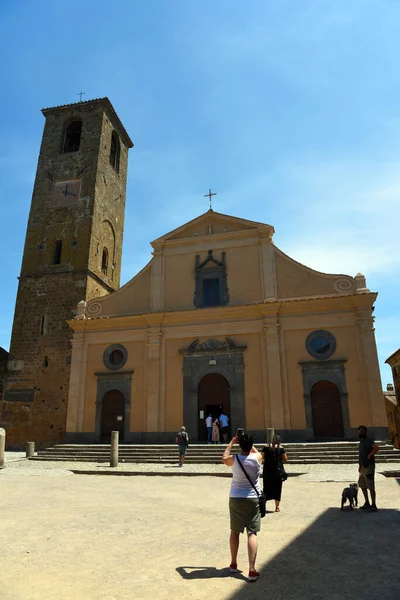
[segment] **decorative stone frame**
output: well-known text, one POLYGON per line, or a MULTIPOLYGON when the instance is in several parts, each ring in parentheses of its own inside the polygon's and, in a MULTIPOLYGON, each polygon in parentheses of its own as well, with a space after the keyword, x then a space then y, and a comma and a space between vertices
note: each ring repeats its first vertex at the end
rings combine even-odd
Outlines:
POLYGON ((336 350, 336 340, 332 333, 328 331, 324 330, 315 330, 307 336, 305 344, 307 351, 311 356, 319 361, 329 359, 333 355, 336 350), (312 341, 316 338, 321 336, 327 338, 330 344, 330 349, 326 353, 322 355, 316 352, 312 347, 312 341))
POLYGON ((128 353, 125 347, 121 344, 113 344, 106 349, 103 354, 103 361, 105 366, 109 369, 115 371, 121 369, 125 364, 127 360, 128 353), (116 350, 121 351, 123 355, 123 359, 120 363, 116 365, 110 362, 110 355, 116 350))
POLYGON ((97 380, 96 410, 95 423, 95 440, 100 442, 101 436, 102 412, 104 395, 109 391, 118 389, 124 396, 124 441, 128 441, 130 430, 131 396, 131 389, 133 370, 128 371, 111 373, 109 372, 96 372, 97 380))
POLYGON ((350 422, 345 372, 345 363, 348 359, 337 359, 323 362, 307 361, 302 361, 298 363, 302 367, 303 389, 306 418, 307 438, 312 439, 314 435, 311 400, 311 392, 314 385, 320 381, 326 381, 334 383, 338 387, 340 395, 343 421, 344 436, 347 440, 352 438, 352 431, 350 427, 350 422))
POLYGON ((219 292, 220 302, 219 306, 223 306, 229 304, 229 297, 227 283, 227 275, 225 258, 226 254, 222 251, 221 261, 219 261, 213 257, 213 251, 209 249, 207 258, 202 262, 200 264, 200 256, 196 254, 195 263, 195 290, 193 302, 196 308, 204 308, 204 300, 203 281, 206 279, 218 279, 219 283, 219 292), (214 266, 205 268, 210 262, 214 266))
POLYGON ((206 375, 212 373, 220 374, 226 378, 230 387, 230 423, 232 432, 236 431, 238 427, 246 428, 245 399, 244 358, 243 354, 248 346, 238 346, 228 338, 223 342, 212 338, 200 345, 196 339, 187 349, 179 351, 183 356, 183 421, 193 442, 198 441, 198 423, 199 419, 198 406, 198 386, 201 379, 206 375))

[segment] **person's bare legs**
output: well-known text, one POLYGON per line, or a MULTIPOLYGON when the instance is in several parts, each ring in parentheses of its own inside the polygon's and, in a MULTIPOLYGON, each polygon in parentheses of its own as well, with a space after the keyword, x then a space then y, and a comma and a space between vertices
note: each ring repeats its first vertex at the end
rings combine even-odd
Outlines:
POLYGON ((230 538, 230 544, 231 560, 231 564, 237 564, 237 557, 239 546, 239 539, 240 533, 236 531, 232 530, 231 529, 230 538))
POLYGON ((275 500, 275 512, 280 512, 280 500, 275 500))
POLYGON ((365 501, 365 505, 366 504, 368 505, 369 503, 368 490, 364 488, 361 488, 364 496, 365 501))
POLYGON ((258 539, 256 534, 254 533, 248 533, 248 551, 249 567, 249 571, 255 571, 255 564, 257 555, 258 543, 258 539))

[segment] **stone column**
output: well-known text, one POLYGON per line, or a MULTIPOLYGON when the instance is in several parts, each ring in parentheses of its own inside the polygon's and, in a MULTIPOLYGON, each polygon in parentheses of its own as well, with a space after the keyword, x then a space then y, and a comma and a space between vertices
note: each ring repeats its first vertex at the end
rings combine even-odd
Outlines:
POLYGON ((110 467, 118 467, 118 462, 119 440, 119 432, 117 431, 112 431, 111 434, 110 458, 110 467))
POLYGON ((146 396, 147 400, 146 421, 146 432, 150 433, 154 432, 158 432, 159 426, 159 405, 160 383, 160 349, 162 333, 159 327, 151 327, 148 331, 147 338, 146 361, 146 396))
POLYGON ((33 457, 35 453, 35 442, 27 442, 26 455, 27 458, 33 457))
POLYGON ((277 317, 264 317, 264 328, 267 353, 268 377, 269 387, 270 407, 271 421, 269 426, 277 430, 281 430, 285 429, 284 418, 282 386, 282 378, 279 341, 279 321, 277 317))
POLYGON ((5 429, 1 428, 0 429, 0 469, 4 468, 5 458, 5 445, 6 433, 5 429))

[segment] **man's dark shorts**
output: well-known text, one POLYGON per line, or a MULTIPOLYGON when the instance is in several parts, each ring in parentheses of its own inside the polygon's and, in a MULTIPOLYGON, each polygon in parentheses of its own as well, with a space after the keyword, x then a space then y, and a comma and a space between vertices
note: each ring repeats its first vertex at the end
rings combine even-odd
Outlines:
POLYGON ((221 431, 223 434, 228 434, 228 426, 224 427, 223 428, 222 426, 221 431))

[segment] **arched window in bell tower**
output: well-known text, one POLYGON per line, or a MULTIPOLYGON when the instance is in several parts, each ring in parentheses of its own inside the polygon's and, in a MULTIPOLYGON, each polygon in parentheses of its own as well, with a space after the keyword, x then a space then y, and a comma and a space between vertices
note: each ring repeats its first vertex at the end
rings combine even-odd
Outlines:
POLYGON ((119 172, 120 154, 120 142, 118 136, 114 130, 112 133, 111 139, 110 156, 110 163, 117 172, 119 172))
POLYGON ((103 274, 107 275, 108 267, 108 252, 107 248, 103 248, 102 257, 102 264, 101 269, 103 273, 103 274))
POLYGON ((63 152, 65 153, 78 151, 80 147, 81 134, 82 128, 82 122, 75 120, 70 123, 66 129, 65 132, 63 147, 63 152))

